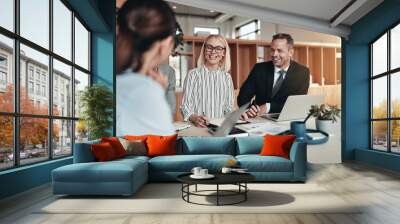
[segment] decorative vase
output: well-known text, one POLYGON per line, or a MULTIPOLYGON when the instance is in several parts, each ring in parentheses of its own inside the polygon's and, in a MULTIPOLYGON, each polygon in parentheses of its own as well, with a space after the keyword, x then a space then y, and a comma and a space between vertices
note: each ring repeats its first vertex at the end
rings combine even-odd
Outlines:
POLYGON ((304 139, 306 132, 306 130, 305 123, 301 121, 292 121, 290 124, 290 129, 293 134, 295 134, 297 139, 302 140, 304 139))
POLYGON ((332 121, 333 120, 325 120, 315 119, 316 123, 316 129, 324 132, 327 133, 331 136, 333 135, 332 132, 333 132, 334 124, 332 121))

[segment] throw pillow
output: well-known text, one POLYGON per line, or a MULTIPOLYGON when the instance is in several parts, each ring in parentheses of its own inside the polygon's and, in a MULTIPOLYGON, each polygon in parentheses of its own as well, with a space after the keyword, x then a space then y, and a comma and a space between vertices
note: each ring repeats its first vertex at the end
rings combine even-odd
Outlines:
POLYGON ((117 157, 114 150, 112 146, 109 142, 104 142, 97 144, 93 144, 91 145, 91 149, 97 161, 101 161, 99 162, 105 161, 109 161, 117 158, 117 157))
POLYGON ((126 152, 124 148, 120 142, 117 137, 104 137, 100 140, 103 142, 107 142, 110 143, 110 144, 114 150, 117 157, 120 158, 126 156, 126 152))
POLYGON ((148 156, 155 157, 153 156, 170 155, 175 155, 176 153, 176 145, 177 135, 167 136, 159 136, 151 135, 146 139, 148 150, 148 156))
POLYGON ((125 137, 124 135, 124 139, 132 141, 138 141, 136 140, 146 141, 149 135, 135 136, 130 135, 126 135, 125 137))
POLYGON ((290 149, 296 137, 295 135, 268 135, 268 134, 264 136, 264 142, 263 147, 260 153, 260 155, 265 156, 278 156, 283 157, 287 159, 290 159, 290 149))
POLYGON ((144 141, 138 140, 131 141, 123 138, 119 138, 120 141, 125 150, 127 155, 139 155, 143 156, 147 155, 147 149, 144 141))

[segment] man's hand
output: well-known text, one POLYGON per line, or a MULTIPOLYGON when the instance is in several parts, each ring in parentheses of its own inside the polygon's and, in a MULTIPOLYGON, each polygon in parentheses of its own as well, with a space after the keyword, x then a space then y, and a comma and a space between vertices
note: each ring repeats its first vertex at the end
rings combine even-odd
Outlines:
POLYGON ((248 110, 241 115, 241 119, 243 120, 247 120, 248 118, 252 118, 256 117, 261 110, 259 106, 257 105, 252 105, 248 110))
POLYGON ((189 121, 193 123, 196 127, 200 127, 204 128, 207 127, 207 126, 209 122, 208 118, 206 116, 202 116, 193 114, 189 117, 189 121))

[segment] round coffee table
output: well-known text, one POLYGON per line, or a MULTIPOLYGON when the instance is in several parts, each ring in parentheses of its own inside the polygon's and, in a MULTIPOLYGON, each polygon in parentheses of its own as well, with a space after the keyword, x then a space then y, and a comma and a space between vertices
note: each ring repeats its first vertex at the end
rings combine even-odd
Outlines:
POLYGON ((177 180, 182 183, 182 199, 187 202, 190 203, 202 205, 217 205, 217 206, 238 204, 247 200, 247 193, 249 190, 246 184, 255 180, 255 177, 253 175, 246 173, 231 173, 225 174, 219 173, 213 174, 215 177, 211 179, 194 179, 190 177, 191 173, 187 174, 178 175, 177 180), (216 204, 206 204, 194 202, 190 200, 190 196, 216 197, 216 204), (231 197, 234 196, 240 196, 239 200, 229 203, 221 203, 221 197, 231 197), (198 190, 196 186, 199 185, 215 185, 217 189, 213 190, 198 190), (238 186, 237 190, 228 190, 220 189, 220 185, 234 185, 238 186), (195 191, 190 191, 190 186, 195 186, 195 191), (215 194, 205 194, 210 192, 215 192, 215 194))

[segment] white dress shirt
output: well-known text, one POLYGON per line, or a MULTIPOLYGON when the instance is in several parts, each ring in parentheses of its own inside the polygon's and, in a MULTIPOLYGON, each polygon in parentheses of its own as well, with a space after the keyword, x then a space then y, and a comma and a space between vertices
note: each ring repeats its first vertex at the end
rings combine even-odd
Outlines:
MULTIPOLYGON (((286 72, 283 75, 283 79, 285 79, 286 75, 287 72, 290 65, 289 63, 289 66, 288 66, 285 68, 284 69, 276 67, 275 65, 274 68, 274 80, 273 87, 274 87, 276 83, 279 78, 280 74, 279 71, 283 70, 286 72)), ((266 113, 269 113, 270 109, 270 103, 266 103, 266 113)))

